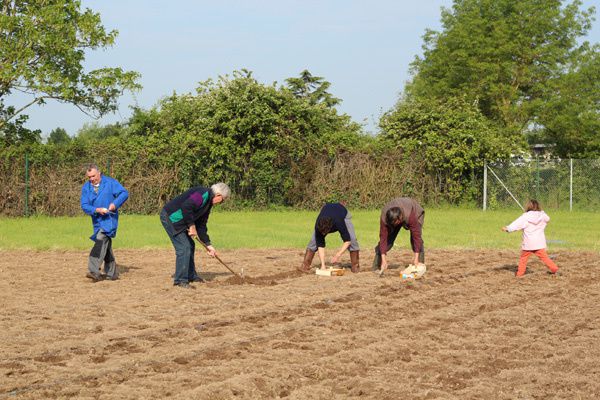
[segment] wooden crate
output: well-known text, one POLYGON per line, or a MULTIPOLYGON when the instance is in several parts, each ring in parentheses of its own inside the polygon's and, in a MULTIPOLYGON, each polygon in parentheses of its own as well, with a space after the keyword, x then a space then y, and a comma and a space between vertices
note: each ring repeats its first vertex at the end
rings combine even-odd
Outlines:
POLYGON ((340 276, 344 275, 345 271, 344 269, 340 268, 328 268, 323 270, 319 268, 318 267, 315 271, 316 275, 325 276, 340 276))

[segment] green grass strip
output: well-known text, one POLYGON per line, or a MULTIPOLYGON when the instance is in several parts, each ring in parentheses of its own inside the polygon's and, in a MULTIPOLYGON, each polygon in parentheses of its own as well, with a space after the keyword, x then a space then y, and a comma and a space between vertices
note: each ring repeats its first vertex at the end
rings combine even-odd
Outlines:
MULTIPOLYGON (((211 214, 208 226, 213 245, 218 249, 255 248, 304 248, 310 239, 317 212, 287 210, 283 211, 218 211, 211 214)), ((451 249, 478 248, 520 249, 521 232, 509 234, 501 232, 500 228, 510 223, 520 215, 520 211, 486 211, 467 209, 450 208, 446 209, 427 209, 423 236, 426 249, 441 248, 451 249)), ((92 242, 88 239, 92 232, 91 218, 87 216, 74 217, 0 218, 0 249, 65 250, 85 250, 91 248, 92 242)), ((551 222, 545 230, 549 250, 572 249, 600 251, 600 213, 550 211, 551 222)), ((171 244, 157 216, 121 215, 118 234, 113 247, 135 249, 171 248, 171 244)), ((363 249, 374 247, 378 241, 379 211, 351 211, 359 242, 363 249)), ((409 233, 402 229, 396 243, 399 248, 409 249, 409 233)), ((340 236, 336 233, 326 237, 328 247, 341 246, 340 236)))

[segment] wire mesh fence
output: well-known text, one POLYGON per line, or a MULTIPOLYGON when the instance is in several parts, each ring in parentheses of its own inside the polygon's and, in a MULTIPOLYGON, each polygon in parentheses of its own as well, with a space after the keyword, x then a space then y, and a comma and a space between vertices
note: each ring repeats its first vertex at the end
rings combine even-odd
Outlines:
MULTIPOLYGON (((184 162, 174 165, 158 162, 138 154, 129 158, 122 155, 106 157, 106 152, 99 148, 98 155, 85 151, 68 154, 12 152, 3 156, 0 151, 0 216, 16 217, 34 215, 67 216, 81 215, 80 200, 81 189, 86 180, 85 165, 94 160, 102 172, 118 180, 129 192, 129 198, 122 208, 122 212, 134 214, 157 214, 167 201, 194 185, 208 186, 216 182, 206 170, 195 170, 193 165, 184 162)), ((333 158, 325 154, 316 153, 307 155, 302 161, 293 164, 289 171, 283 167, 273 179, 253 179, 256 172, 246 170, 243 174, 230 171, 221 175, 231 188, 233 197, 222 209, 229 209, 272 206, 284 206, 304 208, 319 207, 325 202, 344 200, 353 208, 379 208, 388 199, 400 194, 421 199, 436 199, 444 189, 437 186, 437 180, 425 176, 423 162, 412 156, 399 157, 396 153, 373 155, 359 153, 340 153, 333 158)))
POLYGON ((580 211, 600 211, 600 159, 534 159, 532 160, 516 160, 506 163, 490 163, 486 165, 487 170, 484 174, 483 192, 483 209, 491 209, 513 207, 518 203, 524 206, 528 199, 538 199, 544 208, 580 211))
MULTIPOLYGON (((90 162, 88 157, 75 158, 69 162, 53 162, 49 160, 45 162, 34 162, 25 155, 16 155, 5 162, 0 162, 0 216, 16 217, 34 215, 73 216, 81 214, 80 201, 81 189, 86 180, 85 165, 90 162)), ((122 210, 141 214, 158 213, 166 200, 173 197, 176 190, 178 168, 165 168, 150 166, 143 162, 138 162, 133 165, 119 160, 98 157, 97 164, 103 173, 113 177, 125 185, 130 195, 129 199, 122 210)))
MULTIPOLYGON (((541 202, 543 208, 580 211, 600 211, 600 159, 540 159, 488 163, 483 169, 475 170, 462 182, 463 195, 459 202, 464 206, 476 207, 482 204, 484 209, 515 208, 534 198, 541 202)), ((294 184, 284 192, 291 206, 308 207, 296 199, 311 199, 315 204, 330 200, 317 194, 334 195, 348 200, 354 208, 378 208, 372 203, 399 195, 415 197, 428 207, 442 203, 447 190, 443 185, 435 185, 437 176, 429 176, 413 162, 398 165, 392 157, 377 161, 364 156, 338 156, 335 163, 317 159, 292 169, 290 177, 294 184)), ((81 186, 85 181, 84 161, 90 158, 88 154, 76 155, 60 162, 51 157, 28 158, 26 154, 14 154, 0 160, 0 216, 55 215, 79 215, 81 211, 79 205, 81 186)), ((182 190, 181 180, 182 172, 179 167, 158 166, 143 160, 132 162, 121 158, 101 157, 97 161, 100 167, 127 187, 131 196, 126 205, 125 212, 146 214, 158 212, 164 203, 182 190)), ((251 192, 245 197, 238 195, 239 202, 252 197, 251 192)), ((239 191, 234 178, 232 190, 239 191)))

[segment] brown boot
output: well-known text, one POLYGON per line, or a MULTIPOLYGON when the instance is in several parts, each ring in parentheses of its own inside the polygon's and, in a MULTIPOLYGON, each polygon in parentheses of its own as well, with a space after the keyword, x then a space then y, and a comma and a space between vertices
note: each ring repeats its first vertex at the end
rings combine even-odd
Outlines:
POLYGON ((355 251, 350 251, 351 265, 351 270, 354 274, 355 273, 359 272, 360 267, 359 264, 359 251, 357 250, 355 251))
POLYGON ((305 253, 304 258, 302 265, 298 267, 298 270, 305 273, 310 273, 312 268, 311 266, 313 259, 315 255, 315 252, 307 248, 305 253))

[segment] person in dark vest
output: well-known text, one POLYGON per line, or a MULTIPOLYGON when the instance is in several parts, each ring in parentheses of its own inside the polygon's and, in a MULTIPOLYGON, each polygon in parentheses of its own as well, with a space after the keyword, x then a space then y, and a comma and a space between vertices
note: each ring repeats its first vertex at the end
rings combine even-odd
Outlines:
POLYGON ((96 164, 87 164, 86 169, 86 176, 88 180, 82 187, 80 201, 82 210, 92 217, 93 233, 90 239, 95 242, 88 259, 88 271, 86 276, 95 282, 101 280, 117 280, 119 275, 112 249, 112 239, 116 236, 119 216, 118 211, 128 198, 128 192, 117 180, 102 174, 96 164), (105 276, 101 274, 100 268, 104 261, 105 276))
POLYGON ((197 272, 194 261, 195 243, 193 239, 197 236, 207 247, 207 252, 213 258, 217 253, 210 240, 208 233, 207 224, 212 207, 228 199, 231 192, 229 187, 224 183, 216 183, 209 188, 198 186, 190 189, 171 200, 165 205, 160 213, 160 220, 175 249, 176 257, 174 280, 174 285, 183 288, 192 288, 190 282, 204 282, 197 272))
POLYGON ((409 230, 411 247, 414 254, 413 265, 424 264, 425 260, 424 246, 422 236, 422 230, 424 223, 424 219, 425 211, 418 202, 411 198, 401 197, 392 200, 383 207, 380 217, 380 225, 379 242, 375 249, 375 256, 373 264, 373 270, 378 271, 382 274, 388 267, 387 253, 392 247, 401 228, 409 230))
POLYGON ((302 265, 298 269, 303 272, 310 272, 312 261, 316 252, 318 252, 322 269, 325 269, 325 236, 330 233, 338 232, 343 241, 342 245, 338 252, 332 257, 331 262, 337 263, 345 251, 349 250, 351 262, 351 270, 355 273, 359 271, 359 245, 356 236, 350 213, 342 203, 326 203, 322 208, 317 218, 312 237, 307 247, 302 265))

